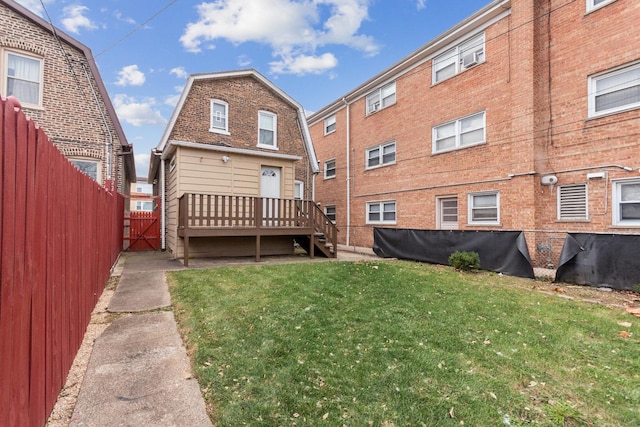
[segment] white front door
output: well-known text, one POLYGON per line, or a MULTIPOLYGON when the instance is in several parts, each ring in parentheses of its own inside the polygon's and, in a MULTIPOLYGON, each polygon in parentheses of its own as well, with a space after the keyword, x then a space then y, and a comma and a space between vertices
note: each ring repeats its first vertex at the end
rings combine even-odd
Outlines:
POLYGON ((457 197, 439 197, 437 200, 437 229, 448 230, 454 230, 458 229, 458 201, 457 197))
POLYGON ((262 166, 261 171, 261 186, 260 193, 263 200, 263 218, 276 218, 278 214, 278 199, 280 198, 281 180, 281 169, 276 167, 262 166))

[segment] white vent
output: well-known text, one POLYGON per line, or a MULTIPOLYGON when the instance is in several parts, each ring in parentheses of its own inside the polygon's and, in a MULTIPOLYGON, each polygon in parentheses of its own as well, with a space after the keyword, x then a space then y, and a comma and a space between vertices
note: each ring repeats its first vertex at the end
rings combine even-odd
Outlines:
POLYGON ((380 108, 380 103, 377 103, 370 105, 370 109, 369 111, 370 113, 377 112, 380 108))
POLYGON ((565 219, 569 218, 576 219, 587 219, 587 186, 584 184, 573 184, 559 187, 559 213, 559 219, 565 219))
POLYGON ((477 52, 473 52, 473 53, 463 56, 462 60, 462 64, 463 68, 469 68, 478 64, 479 62, 479 56, 477 52))

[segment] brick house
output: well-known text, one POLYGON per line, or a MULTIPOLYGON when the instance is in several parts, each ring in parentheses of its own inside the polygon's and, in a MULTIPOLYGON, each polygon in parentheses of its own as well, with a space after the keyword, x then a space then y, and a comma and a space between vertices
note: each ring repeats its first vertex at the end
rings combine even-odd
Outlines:
POLYGON ((558 0, 496 0, 307 119, 322 171, 316 179, 316 200, 339 227, 339 243, 369 247, 373 245, 373 227, 474 230, 524 230, 530 250, 535 249, 534 265, 554 265, 567 232, 640 234, 640 145, 637 138, 640 131, 640 36, 630 30, 640 18, 640 2, 629 0, 590 0, 569 2, 558 0))
POLYGON ((14 96, 21 102, 22 110, 43 129, 52 141, 65 156, 79 168, 105 187, 113 188, 124 194, 129 193, 130 183, 135 181, 135 166, 132 147, 127 141, 89 48, 58 29, 53 32, 48 22, 11 0, 0 0, 0 93, 3 97, 14 96))
MULTIPOLYGON (((317 209, 313 203, 313 175, 319 172, 303 109, 298 103, 256 71, 249 69, 234 71, 191 75, 188 80, 158 145, 152 153, 148 181, 157 183, 155 192, 162 197, 163 246, 176 257, 183 257, 186 265, 190 256, 201 257, 236 256, 288 254, 294 252, 293 240, 315 239, 314 225, 308 222, 317 209)), ((325 216, 318 210, 318 219, 325 216)))

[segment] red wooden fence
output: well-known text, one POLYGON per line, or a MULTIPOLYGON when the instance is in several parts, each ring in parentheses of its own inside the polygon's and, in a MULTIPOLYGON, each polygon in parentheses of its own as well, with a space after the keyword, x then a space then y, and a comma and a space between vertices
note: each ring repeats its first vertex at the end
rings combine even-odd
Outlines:
POLYGON ((128 251, 152 251, 160 249, 160 211, 159 200, 156 201, 158 208, 152 212, 136 211, 131 211, 128 216, 125 216, 125 223, 129 221, 129 236, 124 238, 126 247, 128 251))
POLYGON ((120 195, 112 194, 75 168, 53 145, 43 131, 14 107, 12 101, 0 99, 0 404, 0 426, 43 426, 54 405, 81 343, 93 309, 105 286, 122 247, 124 199, 120 195))

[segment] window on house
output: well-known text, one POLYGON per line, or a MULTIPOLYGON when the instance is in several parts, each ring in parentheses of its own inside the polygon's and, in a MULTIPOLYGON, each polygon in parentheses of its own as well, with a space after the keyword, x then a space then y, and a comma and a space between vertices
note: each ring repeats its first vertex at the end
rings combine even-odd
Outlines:
POLYGON ((324 134, 326 135, 335 132, 336 128, 336 117, 337 116, 333 115, 332 116, 324 120, 324 134))
POLYGON ((270 148, 277 148, 277 116, 272 113, 264 111, 259 111, 259 138, 258 145, 263 147, 270 148))
POLYGON ((151 194, 152 192, 152 184, 144 183, 136 183, 136 192, 138 193, 151 194))
POLYGON ((499 224, 499 192, 483 192, 481 193, 473 193, 469 194, 468 209, 469 224, 499 224))
POLYGON ((177 156, 173 156, 170 161, 169 164, 169 172, 171 172, 175 169, 177 162, 177 156))
POLYGON ((588 219, 587 210, 587 184, 573 184, 571 185, 563 185, 558 187, 558 219, 588 219))
POLYGON ((136 206, 135 210, 138 211, 152 212, 153 210, 153 202, 151 201, 143 201, 140 200, 136 201, 136 206))
POLYGON ((294 184, 294 198, 298 200, 302 200, 304 197, 304 182, 302 181, 296 180, 294 184))
POLYGON ((325 206, 324 211, 325 214, 329 220, 333 223, 337 222, 336 221, 336 206, 325 206))
POLYGON ((613 2, 617 0, 586 0, 587 4, 587 11, 590 11, 601 7, 605 5, 613 2))
POLYGON ((325 161, 324 166, 324 179, 333 178, 336 176, 336 161, 337 160, 333 159, 331 160, 325 161))
POLYGON ((623 226, 640 226, 640 180, 634 180, 614 181, 613 194, 613 224, 623 226))
POLYGON ((15 96, 21 103, 39 106, 41 105, 42 67, 42 60, 37 58, 18 54, 13 52, 6 52, 6 66, 5 70, 6 82, 6 92, 7 96, 15 96))
POLYGON ((379 202, 366 202, 367 212, 367 224, 396 224, 396 201, 381 201, 379 202))
POLYGON ((396 100, 396 82, 391 83, 386 85, 373 91, 366 97, 366 101, 367 109, 366 113, 370 114, 388 106, 395 104, 396 100))
POLYGON ((100 182, 100 162, 96 161, 83 160, 71 159, 71 163, 75 165, 80 171, 84 173, 90 177, 94 180, 100 182))
POLYGON ((222 133, 228 134, 228 103, 214 98, 211 102, 211 106, 210 129, 211 132, 222 133))
POLYGON ((485 61, 485 34, 481 33, 453 48, 439 55, 433 59, 433 73, 432 80, 434 84, 456 75, 485 61))
POLYGON ((372 168, 379 166, 384 165, 395 163, 396 159, 396 146, 395 141, 390 142, 372 147, 366 150, 367 163, 366 167, 367 169, 372 168))
POLYGON ((432 150, 433 154, 485 143, 485 112, 481 112, 440 125, 433 128, 433 145, 432 150))
POLYGON ((592 77, 589 80, 589 117, 640 107, 640 62, 633 65, 592 77))

